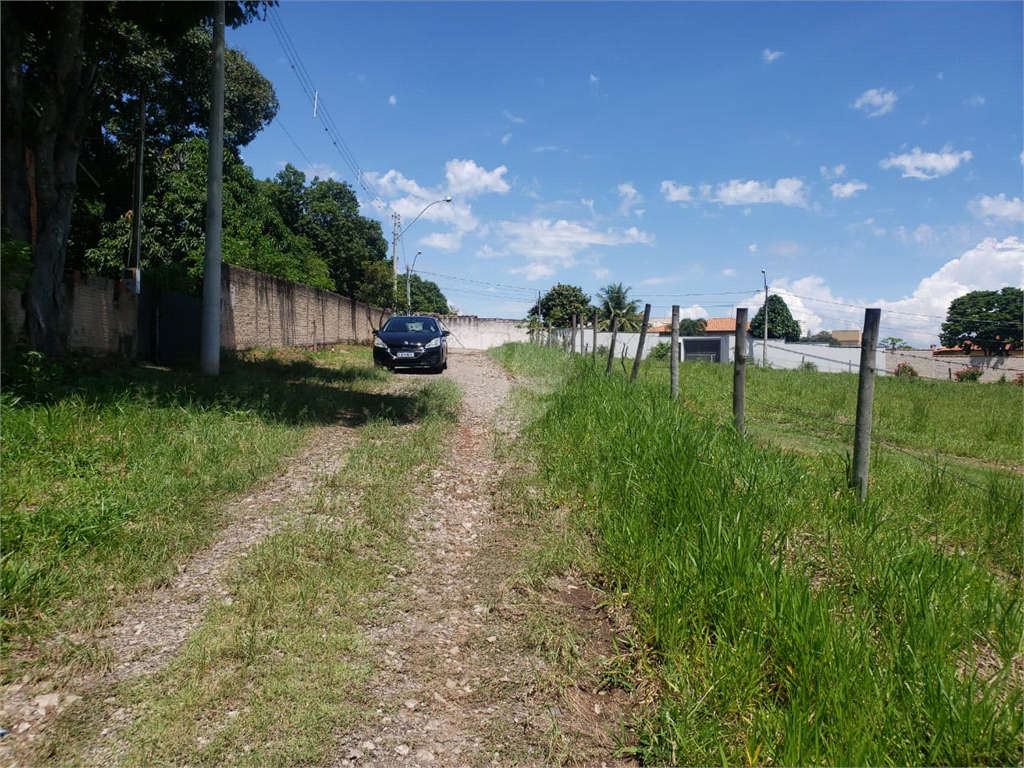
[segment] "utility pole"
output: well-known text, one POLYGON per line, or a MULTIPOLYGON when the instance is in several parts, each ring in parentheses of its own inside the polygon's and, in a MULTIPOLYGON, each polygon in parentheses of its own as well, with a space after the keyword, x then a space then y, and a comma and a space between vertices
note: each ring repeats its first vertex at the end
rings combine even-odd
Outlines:
POLYGON ((397 246, 399 234, 399 230, 401 218, 399 213, 395 212, 393 215, 393 261, 394 285, 395 303, 397 303, 398 288, 397 285, 398 270, 397 259, 397 246))
POLYGON ((136 149, 134 191, 134 202, 132 220, 131 243, 127 267, 128 273, 124 276, 129 279, 136 290, 139 285, 139 274, 141 259, 141 236, 143 185, 143 173, 145 130, 145 98, 140 91, 139 101, 138 144, 136 149))
POLYGON ((202 308, 201 355, 201 370, 206 375, 219 375, 220 345, 221 263, 222 249, 224 109, 225 0, 214 2, 215 16, 213 31, 211 90, 211 112, 209 134, 207 201, 205 231, 204 274, 202 308))
POLYGON ((415 255, 411 268, 408 262, 406 266, 407 276, 407 284, 406 288, 407 300, 407 312, 412 315, 411 294, 411 272, 415 265, 416 260, 423 251, 420 251, 415 255))
POLYGON ((734 426, 740 434, 744 433, 745 370, 746 366, 747 336, 747 318, 748 312, 747 308, 736 308, 736 334, 734 358, 734 373, 733 404, 734 426))
POLYGON ((762 367, 766 367, 768 331, 768 289, 765 270, 761 270, 763 275, 765 295, 764 306, 764 325, 763 344, 762 367))
POLYGON ((671 334, 670 371, 670 395, 673 400, 678 399, 679 387, 679 360, 680 356, 679 341, 679 333, 680 309, 678 305, 672 305, 671 334))

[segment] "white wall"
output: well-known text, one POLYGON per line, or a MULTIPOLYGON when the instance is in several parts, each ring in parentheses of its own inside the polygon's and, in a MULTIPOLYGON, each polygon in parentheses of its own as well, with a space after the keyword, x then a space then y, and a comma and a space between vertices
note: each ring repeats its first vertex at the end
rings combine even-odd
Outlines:
POLYGON ((482 318, 469 315, 447 315, 438 318, 451 332, 448 345, 455 350, 460 348, 482 350, 500 346, 508 342, 525 342, 529 340, 526 328, 518 327, 523 321, 508 319, 482 318))
MULTIPOLYGON (((770 367, 781 369, 797 369, 804 361, 815 364, 820 372, 858 372, 860 363, 861 351, 860 347, 831 347, 824 345, 797 343, 790 344, 777 339, 768 339, 767 360, 770 367)), ((748 363, 761 364, 764 348, 764 340, 748 337, 748 363)), ((875 366, 877 375, 886 375, 886 363, 884 350, 875 350, 875 366)))

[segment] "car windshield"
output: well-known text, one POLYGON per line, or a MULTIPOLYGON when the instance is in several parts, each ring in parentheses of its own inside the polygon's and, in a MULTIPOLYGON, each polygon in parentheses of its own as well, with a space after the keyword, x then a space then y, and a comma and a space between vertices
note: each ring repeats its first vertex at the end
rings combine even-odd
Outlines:
POLYGON ((417 319, 395 318, 389 320, 382 329, 384 332, 401 333, 426 333, 437 334, 437 326, 432 320, 426 319, 417 319))

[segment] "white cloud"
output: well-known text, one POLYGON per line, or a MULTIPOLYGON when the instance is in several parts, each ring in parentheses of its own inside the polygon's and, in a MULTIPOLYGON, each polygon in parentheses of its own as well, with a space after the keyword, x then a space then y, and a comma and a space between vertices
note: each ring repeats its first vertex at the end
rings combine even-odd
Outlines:
POLYGON ((678 202, 682 204, 693 202, 692 192, 693 188, 689 186, 683 186, 676 184, 674 181, 666 180, 661 182, 660 189, 666 201, 671 202, 678 202))
POLYGON ((526 121, 522 118, 512 114, 507 110, 503 110, 503 116, 512 123, 521 124, 526 121))
POLYGON ((388 100, 389 104, 393 106, 397 105, 397 97, 394 95, 390 95, 388 100))
POLYGON ((880 167, 884 169, 899 168, 903 170, 902 178, 932 179, 947 175, 957 168, 961 162, 968 162, 972 157, 971 151, 954 152, 950 145, 946 145, 940 152, 922 152, 919 147, 915 147, 911 152, 896 156, 880 161, 880 167))
POLYGON ((662 285, 669 282, 669 278, 661 277, 656 277, 654 278, 650 278, 640 281, 639 286, 655 286, 662 285))
POLYGON ((593 85, 595 85, 599 83, 600 78, 594 74, 590 74, 589 77, 589 82, 593 85))
POLYGON ((836 183, 831 185, 830 189, 834 199, 845 199, 853 196, 858 192, 868 189, 868 185, 855 179, 853 181, 843 184, 836 183))
POLYGON ((309 180, 315 177, 327 180, 327 179, 334 180, 339 178, 339 174, 328 165, 323 163, 314 163, 303 168, 303 172, 309 180))
MULTIPOLYGON (((771 288, 782 295, 795 319, 814 333, 820 330, 859 329, 863 324, 865 306, 882 308, 880 337, 896 336, 923 348, 936 343, 951 300, 976 290, 997 290, 1007 285, 1020 285, 1021 265, 1024 260, 1024 243, 1014 236, 1000 241, 995 238, 988 238, 920 281, 911 295, 894 300, 846 300, 833 294, 822 278, 813 275, 791 281, 785 279, 773 281, 771 288)), ((758 306, 763 297, 763 292, 760 297, 749 298, 750 306, 758 306)))
POLYGON ((601 267, 594 270, 594 275, 599 279, 603 280, 609 277, 611 273, 609 269, 601 267))
POLYGON ((774 61, 780 57, 784 55, 783 52, 777 51, 772 51, 766 47, 762 52, 762 58, 766 63, 770 63, 774 61))
POLYGON ((696 304, 689 307, 682 307, 680 310, 680 319, 695 319, 708 318, 709 314, 707 310, 699 304, 696 304))
POLYGON ((579 203, 589 210, 592 217, 595 216, 594 203, 595 201, 592 199, 581 199, 579 203))
POLYGON ((921 224, 914 230, 913 237, 916 242, 923 244, 931 243, 938 241, 934 229, 929 225, 925 224, 921 224))
POLYGON ((804 189, 802 180, 794 178, 782 178, 772 185, 756 181, 746 181, 732 180, 727 183, 719 184, 711 201, 728 205, 745 205, 759 203, 776 203, 787 205, 805 207, 804 189))
POLYGON ((965 105, 972 107, 979 107, 985 104, 985 97, 979 94, 975 94, 965 101, 965 105))
POLYGON ((748 250, 753 254, 757 253, 758 248, 757 244, 751 244, 748 246, 748 250))
POLYGON ((737 275, 737 271, 732 268, 726 268, 721 271, 720 275, 727 277, 734 277, 737 275))
POLYGON ((512 133, 506 133, 501 137, 501 141, 502 145, 508 145, 512 137, 512 133))
POLYGON ((844 175, 846 168, 845 164, 840 164, 831 168, 831 169, 825 166, 820 166, 820 172, 823 177, 827 179, 837 178, 844 175))
POLYGON ((496 168, 492 171, 487 171, 472 160, 452 159, 445 164, 448 193, 454 197, 470 197, 486 192, 507 193, 510 188, 508 184, 502 177, 507 171, 507 167, 503 165, 496 168))
POLYGON ((859 96, 855 102, 850 106, 855 109, 860 109, 866 112, 870 118, 880 116, 892 111, 898 98, 893 91, 885 89, 869 89, 859 96))
POLYGON ((463 232, 457 232, 439 233, 431 233, 417 242, 431 249, 452 252, 458 251, 461 246, 463 232))
POLYGON ((628 182, 618 185, 617 192, 621 200, 619 211, 623 215, 628 217, 634 211, 638 217, 642 217, 644 210, 636 208, 644 201, 643 196, 637 191, 631 182, 628 182))
POLYGON ((1016 222, 1024 222, 1024 202, 1019 198, 1008 199, 1004 193, 1000 193, 997 197, 982 196, 968 204, 971 211, 980 218, 993 219, 1003 219, 1016 222))
POLYGON ((775 243, 771 246, 772 253, 781 256, 794 256, 799 255, 805 252, 805 248, 799 244, 788 240, 775 243))
POLYGON ((862 229, 866 229, 876 236, 883 236, 887 233, 885 229, 875 224, 875 220, 873 218, 869 218, 862 222, 847 225, 843 227, 844 230, 852 232, 856 232, 862 229))
POLYGON ((634 227, 619 231, 612 229, 601 231, 593 229, 584 224, 563 220, 535 219, 530 221, 520 222, 502 221, 496 226, 505 243, 500 250, 502 255, 527 259, 526 266, 510 270, 513 274, 523 274, 529 281, 554 274, 556 268, 569 268, 580 263, 576 257, 586 249, 599 246, 608 247, 650 243, 654 240, 649 234, 634 227))

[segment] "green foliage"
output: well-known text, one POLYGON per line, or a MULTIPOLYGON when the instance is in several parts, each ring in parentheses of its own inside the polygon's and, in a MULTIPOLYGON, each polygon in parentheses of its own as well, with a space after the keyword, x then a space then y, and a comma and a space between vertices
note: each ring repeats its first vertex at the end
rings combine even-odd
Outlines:
POLYGON ((984 369, 971 367, 959 370, 953 375, 958 382, 969 383, 973 383, 978 382, 984 373, 984 369))
MULTIPOLYGON (((768 339, 783 339, 789 342, 797 341, 800 337, 800 329, 798 324, 794 319, 785 301, 780 295, 770 294, 767 301, 768 315, 768 339)), ((749 335, 756 339, 763 338, 764 330, 764 307, 763 304, 750 322, 749 335)))
MULTIPOLYGON (((841 346, 840 342, 828 331, 823 330, 815 334, 804 336, 798 340, 802 342, 815 343, 826 343, 831 347, 837 347, 841 346)), ((763 335, 763 325, 761 328, 761 332, 763 335)))
MULTIPOLYGON (((149 280, 190 293, 198 292, 202 283, 205 235, 207 148, 205 140, 193 138, 166 151, 155 164, 156 177, 143 207, 142 272, 149 280)), ((331 290, 335 289, 327 264, 307 239, 289 229, 250 169, 229 153, 225 155, 224 167, 222 252, 224 261, 285 279, 331 290)), ((92 271, 116 277, 124 263, 130 241, 130 216, 104 225, 101 241, 86 253, 86 262, 92 271)))
POLYGON ((819 370, 817 365, 811 361, 802 360, 800 364, 797 369, 801 371, 816 372, 819 370))
POLYGON ((418 275, 414 273, 410 276, 408 272, 400 281, 400 288, 401 298, 406 311, 413 313, 450 314, 451 310, 445 297, 437 284, 431 281, 424 280, 418 275), (411 306, 407 306, 404 301, 406 288, 408 288, 411 295, 411 306))
POLYGON ((880 346, 890 350, 903 349, 911 349, 911 346, 905 343, 903 339, 898 337, 886 337, 879 342, 880 346))
POLYGON ((554 328, 567 328, 571 326, 573 314, 578 317, 591 313, 590 298, 578 287, 559 283, 550 289, 528 312, 528 318, 537 319, 543 326, 549 324, 554 328))
POLYGON ((1008 286, 999 291, 973 291, 952 301, 940 335, 940 342, 947 347, 957 347, 968 344, 982 349, 986 355, 1004 355, 1013 350, 1021 350, 1024 339, 1024 291, 1016 287, 1008 286))
POLYGON ((599 316, 599 327, 603 330, 610 330, 612 326, 612 318, 618 317, 618 330, 629 332, 640 331, 643 319, 642 314, 637 311, 640 304, 639 300, 630 300, 628 295, 632 287, 625 287, 620 283, 606 285, 598 294, 600 315, 599 316))
MULTIPOLYGON (((624 377, 604 377, 581 365, 531 432, 551 504, 572 505, 600 560, 598 578, 627 595, 640 647, 651 648, 652 689, 661 692, 651 714, 635 724, 639 739, 635 754, 641 764, 1019 764, 1022 686, 1009 661, 1021 652, 1020 538, 1022 491, 1010 473, 989 473, 990 481, 967 486, 900 453, 881 452, 873 463, 872 504, 862 507, 847 490, 840 457, 787 452, 736 435, 726 418, 702 418, 695 401, 716 398, 727 412, 729 370, 723 366, 687 366, 683 407, 667 399, 663 377, 630 387, 624 377), (994 659, 999 672, 986 671, 986 657, 994 659)), ((794 371, 757 370, 747 383, 754 404, 770 392, 773 404, 760 412, 783 423, 818 404, 804 396, 830 381, 856 392, 856 376, 808 377, 794 371)), ((896 385, 876 392, 925 400, 940 389, 896 385)), ((954 397, 966 390, 943 386, 954 397)))
POLYGON ((663 341, 651 348, 648 353, 648 359, 662 361, 669 360, 671 355, 671 343, 663 341))
POLYGON ((907 363, 900 363, 895 370, 895 376, 913 379, 919 378, 919 374, 914 367, 907 363))
POLYGON ((696 319, 682 318, 679 322, 679 335, 687 337, 697 336, 701 336, 705 335, 707 323, 704 318, 696 319))

